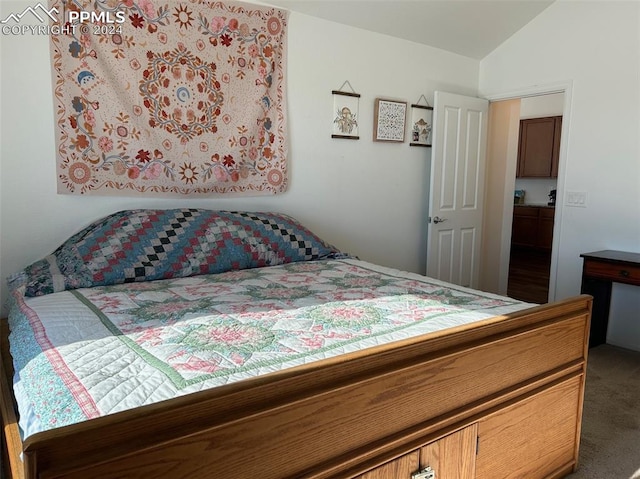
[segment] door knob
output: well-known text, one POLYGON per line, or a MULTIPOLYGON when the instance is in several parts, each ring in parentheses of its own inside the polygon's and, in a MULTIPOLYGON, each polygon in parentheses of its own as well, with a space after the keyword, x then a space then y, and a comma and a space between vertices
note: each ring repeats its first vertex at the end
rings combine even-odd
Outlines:
POLYGON ((447 219, 445 218, 441 218, 437 216, 433 217, 433 223, 436 224, 441 223, 447 221, 447 219))

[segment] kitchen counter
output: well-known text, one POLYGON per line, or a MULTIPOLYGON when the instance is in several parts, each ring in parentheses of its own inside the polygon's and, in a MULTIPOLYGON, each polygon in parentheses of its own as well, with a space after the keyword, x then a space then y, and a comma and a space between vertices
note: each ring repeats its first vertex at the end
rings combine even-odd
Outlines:
POLYGON ((555 205, 549 205, 545 203, 526 203, 524 204, 514 204, 515 207, 529 207, 548 208, 555 208, 555 205))

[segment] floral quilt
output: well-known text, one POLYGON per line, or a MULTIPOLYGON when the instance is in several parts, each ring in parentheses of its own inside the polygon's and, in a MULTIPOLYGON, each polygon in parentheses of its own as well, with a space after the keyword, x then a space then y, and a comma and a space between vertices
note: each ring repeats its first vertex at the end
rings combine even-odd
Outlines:
POLYGON ((449 285, 414 274, 398 272, 351 258, 293 263, 200 276, 79 289, 19 300, 20 308, 10 312, 12 353, 19 376, 16 388, 24 434, 60 426, 302 364, 510 312, 528 306, 511 299, 449 285))
POLYGON ((217 194, 260 195, 281 193, 287 189, 286 94, 285 89, 287 10, 236 1, 216 2, 204 0, 173 1, 159 0, 49 0, 50 7, 58 12, 61 34, 51 36, 55 102, 58 192, 67 194, 134 195, 208 195, 217 194))

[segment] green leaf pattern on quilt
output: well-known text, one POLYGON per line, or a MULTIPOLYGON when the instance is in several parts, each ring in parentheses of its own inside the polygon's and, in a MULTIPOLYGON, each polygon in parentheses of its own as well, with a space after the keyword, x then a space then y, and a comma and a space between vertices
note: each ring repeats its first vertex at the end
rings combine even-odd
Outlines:
POLYGON ((177 388, 183 388, 196 383, 235 372, 274 365, 320 352, 341 348, 347 344, 393 332, 433 318, 458 312, 506 305, 505 301, 431 283, 386 275, 338 259, 306 263, 293 263, 270 268, 260 268, 219 274, 135 284, 98 287, 73 291, 75 295, 89 306, 111 332, 129 347, 146 357, 148 362, 171 378, 177 388))

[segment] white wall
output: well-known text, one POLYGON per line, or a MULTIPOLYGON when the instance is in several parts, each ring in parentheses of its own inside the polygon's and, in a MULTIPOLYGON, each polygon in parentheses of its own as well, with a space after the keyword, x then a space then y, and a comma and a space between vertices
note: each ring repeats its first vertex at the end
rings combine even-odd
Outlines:
MULTIPOLYGON (((1 120, 0 155, 0 268, 2 305, 6 298, 6 276, 49 253, 71 234, 95 219, 121 209, 135 207, 200 207, 281 211, 293 215, 314 231, 343 250, 357 255, 362 259, 410 271, 424 272, 430 149, 400 144, 373 143, 372 138, 373 103, 376 97, 398 98, 415 104, 423 93, 432 104, 434 89, 440 89, 471 95, 477 94, 479 62, 436 49, 299 14, 291 13, 289 21, 288 96, 291 178, 289 191, 276 197, 176 199, 92 197, 57 195, 54 147, 54 120, 48 38, 43 36, 1 36, 0 41, 1 120), (360 141, 330 139, 333 103, 331 91, 340 87, 346 79, 360 94, 360 141)), ((21 11, 33 1, 7 2, 0 2, 1 18, 13 11, 21 11)))
POLYGON ((559 116, 563 115, 564 105, 564 93, 555 93, 553 94, 541 95, 523 98, 521 99, 520 114, 522 119, 536 118, 548 116, 559 116))
MULTIPOLYGON (((579 293, 582 262, 579 253, 608 249, 640 251, 640 2, 558 0, 481 62, 479 90, 481 95, 492 96, 558 82, 571 82, 570 118, 563 118, 563 135, 567 134, 566 162, 560 168, 564 170, 565 184, 559 185, 560 223, 555 298, 559 299, 579 293), (566 191, 587 192, 586 208, 562 206, 566 191)), ((609 342, 640 350, 640 333, 638 329, 640 288, 616 287, 614 291, 613 315, 610 321, 609 342)))

